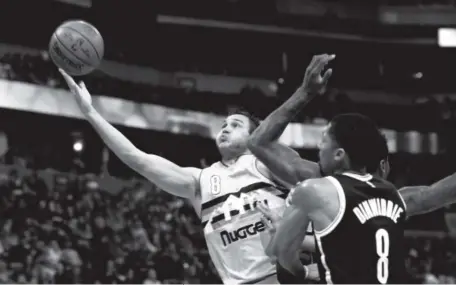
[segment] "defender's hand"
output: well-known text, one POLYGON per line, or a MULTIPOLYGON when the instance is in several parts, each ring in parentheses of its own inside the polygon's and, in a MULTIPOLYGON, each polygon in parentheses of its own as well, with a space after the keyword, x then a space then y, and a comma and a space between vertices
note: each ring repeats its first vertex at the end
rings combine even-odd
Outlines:
POLYGON ((268 206, 262 203, 257 204, 257 208, 263 215, 261 219, 262 221, 268 229, 272 234, 276 231, 278 224, 280 220, 280 216, 276 213, 272 211, 271 210, 268 206))
POLYGON ((334 59, 336 55, 321 54, 323 55, 318 55, 314 56, 311 62, 307 68, 305 74, 303 81, 302 86, 308 93, 320 95, 326 93, 326 86, 329 79, 332 74, 332 69, 328 69, 322 76, 321 74, 328 63, 334 59))

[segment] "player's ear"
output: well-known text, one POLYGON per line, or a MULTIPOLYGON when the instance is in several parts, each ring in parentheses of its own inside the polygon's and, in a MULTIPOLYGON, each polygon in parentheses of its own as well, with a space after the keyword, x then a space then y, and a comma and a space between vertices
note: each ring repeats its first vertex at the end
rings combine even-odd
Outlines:
POLYGON ((380 161, 380 168, 382 177, 386 179, 389 173, 390 169, 390 167, 388 159, 387 158, 380 161))
POLYGON ((380 170, 383 176, 383 173, 385 173, 385 160, 381 160, 380 163, 379 168, 380 166, 380 170))
POLYGON ((342 161, 345 157, 346 153, 344 149, 342 148, 336 148, 334 152, 334 159, 337 161, 342 161))

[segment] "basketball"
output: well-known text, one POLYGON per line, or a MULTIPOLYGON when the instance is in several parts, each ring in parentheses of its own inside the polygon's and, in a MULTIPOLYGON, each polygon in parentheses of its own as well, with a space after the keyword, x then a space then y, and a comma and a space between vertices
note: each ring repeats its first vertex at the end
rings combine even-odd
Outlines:
POLYGON ((56 29, 51 38, 49 45, 49 51, 51 59, 58 67, 63 69, 70 75, 79 76, 88 74, 99 67, 104 54, 104 42, 100 33, 93 25, 81 20, 66 21, 56 29))

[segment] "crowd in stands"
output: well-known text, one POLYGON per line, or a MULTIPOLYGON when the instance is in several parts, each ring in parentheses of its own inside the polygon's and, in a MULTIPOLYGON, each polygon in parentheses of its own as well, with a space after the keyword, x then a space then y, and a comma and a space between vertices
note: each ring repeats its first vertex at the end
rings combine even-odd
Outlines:
POLYGON ((0 259, 0 283, 95 283, 138 284, 213 283, 218 281, 208 257, 198 220, 187 203, 168 194, 141 180, 135 180, 118 193, 100 190, 102 186, 84 176, 75 176, 49 171, 41 172, 26 170, 16 167, 8 167, 1 170, 0 185, 1 202, 0 259), (56 182, 49 185, 45 175, 53 175, 56 182))
MULTIPOLYGON (((219 100, 210 100, 210 104, 201 104, 201 102, 207 102, 207 98, 214 98, 208 94, 190 94, 193 96, 183 96, 183 90, 178 90, 171 88, 154 86, 147 84, 135 83, 111 77, 105 74, 98 73, 98 76, 86 76, 83 78, 86 85, 92 94, 104 95, 108 94, 113 97, 127 98, 137 102, 147 102, 174 107, 194 110, 212 113, 225 114, 227 111, 227 106, 239 104, 242 97, 234 95, 219 97, 219 100)), ((43 85, 55 88, 59 88, 63 89, 67 88, 66 84, 51 60, 48 53, 44 51, 40 55, 19 53, 8 53, 0 57, 0 78, 43 85)))
MULTIPOLYGON (((247 86, 238 94, 214 94, 190 88, 155 86, 144 83, 135 83, 110 76, 101 72, 96 72, 88 76, 84 76, 83 80, 92 94, 122 98, 138 102, 143 102, 155 104, 181 109, 198 111, 207 113, 226 114, 231 106, 241 106, 246 108, 260 118, 264 118, 292 93, 292 87, 284 88, 277 97, 268 97, 260 90, 254 86, 247 86)), ((362 112, 368 114, 385 128, 408 130, 413 129, 425 132, 443 128, 447 123, 456 117, 451 110, 456 103, 449 99, 441 104, 432 99, 413 105, 384 105, 365 103, 354 103, 346 93, 336 91, 311 103, 312 107, 301 113, 294 120, 298 122, 312 122, 316 117, 328 119, 341 112, 362 112), (404 117, 404 112, 409 115, 404 117), (398 116, 402 120, 397 120, 398 116), (427 115, 423 116, 424 111, 427 115)), ((40 54, 14 53, 0 54, 0 78, 48 86, 55 88, 67 89, 66 85, 46 51, 42 51, 40 54)))

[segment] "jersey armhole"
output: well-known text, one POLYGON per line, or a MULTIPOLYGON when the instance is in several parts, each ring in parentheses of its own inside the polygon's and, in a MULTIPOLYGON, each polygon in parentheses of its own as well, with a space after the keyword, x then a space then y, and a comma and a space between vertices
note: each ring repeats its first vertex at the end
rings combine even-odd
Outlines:
MULTIPOLYGON (((253 167, 252 167, 256 173, 270 182, 270 183, 275 184, 275 183, 272 178, 273 177, 267 177, 270 176, 263 173, 262 173, 258 167, 258 163, 260 163, 260 161, 256 157, 252 155, 253 167)), ((270 173, 269 170, 268 173, 270 173)))
POLYGON ((401 191, 397 191, 398 194, 401 201, 402 201, 404 208, 405 213, 407 214, 407 205, 405 201, 400 192, 401 191))
POLYGON ((345 213, 346 207, 346 197, 342 186, 339 181, 335 178, 331 176, 327 176, 323 179, 327 179, 335 188, 337 192, 338 196, 339 204, 339 208, 338 212, 336 216, 333 220, 327 227, 322 230, 319 231, 314 228, 314 233, 321 237, 322 237, 327 235, 334 231, 335 229, 342 220, 343 217, 345 213))

